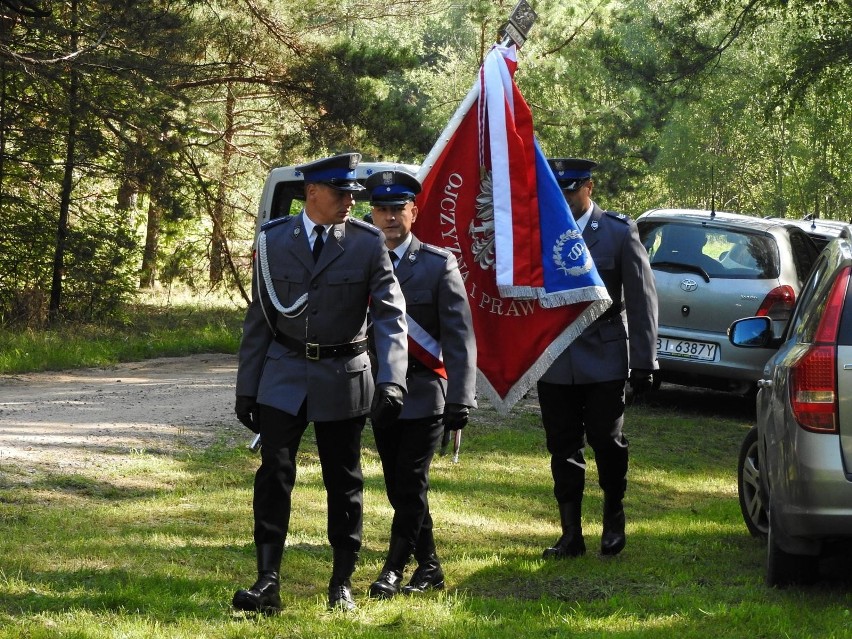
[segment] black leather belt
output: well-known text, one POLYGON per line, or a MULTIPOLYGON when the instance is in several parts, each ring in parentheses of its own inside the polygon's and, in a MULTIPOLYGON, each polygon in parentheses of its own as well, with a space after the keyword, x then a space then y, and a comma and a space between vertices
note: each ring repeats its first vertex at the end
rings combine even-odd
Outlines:
POLYGON ((310 360, 316 360, 335 357, 348 356, 353 356, 365 352, 368 347, 368 340, 365 338, 357 341, 330 345, 322 345, 314 343, 306 343, 276 331, 274 338, 276 341, 297 354, 310 360))

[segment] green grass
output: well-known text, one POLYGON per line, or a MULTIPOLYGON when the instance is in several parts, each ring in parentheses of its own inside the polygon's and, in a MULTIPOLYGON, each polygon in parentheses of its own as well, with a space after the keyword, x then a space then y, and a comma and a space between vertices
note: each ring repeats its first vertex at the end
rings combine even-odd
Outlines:
POLYGON ((139 302, 127 308, 122 318, 103 322, 99 324, 63 326, 53 330, 40 331, 26 330, 22 331, 0 330, 0 374, 18 373, 110 365, 120 362, 137 361, 153 357, 178 356, 199 353, 234 353, 238 348, 245 311, 244 304, 222 299, 189 299, 180 295, 175 302, 164 299, 164 292, 140 296, 139 302))
MULTIPOLYGON (((632 446, 627 511, 628 546, 619 557, 604 559, 597 555, 602 502, 591 452, 583 516, 589 555, 561 562, 543 562, 540 551, 558 538, 557 515, 543 433, 535 404, 518 407, 505 419, 486 406, 477 411, 464 434, 460 464, 439 456, 433 463, 431 501, 439 547, 448 582, 448 591, 414 599, 370 602, 364 594, 382 566, 391 516, 370 431, 364 436, 365 508, 364 545, 353 583, 359 609, 352 614, 330 613, 325 608, 331 557, 325 534, 325 497, 311 429, 302 446, 288 547, 282 568, 284 613, 272 618, 244 617, 229 608, 234 589, 252 584, 255 575, 251 528, 251 485, 259 458, 245 449, 246 433, 235 421, 209 424, 218 436, 216 445, 198 449, 190 436, 181 437, 175 453, 135 450, 119 463, 55 468, 8 462, 0 452, 0 639, 35 638, 385 638, 606 637, 701 638, 852 637, 852 566, 848 558, 823 561, 825 578, 814 587, 777 590, 763 586, 765 545, 748 535, 739 513, 736 491, 736 455, 753 416, 730 409, 727 395, 714 394, 718 406, 693 411, 688 402, 629 407, 626 430, 632 446)), ((0 334, 0 371, 19 372, 105 364, 145 357, 236 350, 242 313, 234 303, 198 307, 184 302, 165 305, 139 303, 123 326, 86 327, 45 334, 0 334)))
POLYGON ((797 637, 852 637, 848 581, 826 581, 807 589, 773 590, 763 586, 763 544, 747 535, 737 507, 734 460, 749 419, 683 413, 667 407, 629 407, 627 421, 632 453, 628 500, 628 546, 620 556, 603 560, 595 550, 600 531, 601 496, 591 462, 583 521, 591 553, 574 561, 544 562, 540 552, 558 536, 548 461, 535 407, 517 410, 507 419, 481 408, 465 433, 460 464, 439 456, 433 465, 431 498, 439 547, 449 586, 445 593, 381 602, 367 600, 365 591, 381 567, 388 536, 390 512, 370 431, 365 431, 363 461, 366 480, 364 545, 353 583, 359 609, 352 614, 327 612, 324 599, 332 556, 325 537, 325 500, 312 432, 309 428, 302 449, 288 547, 282 567, 284 612, 273 618, 245 617, 230 610, 232 592, 255 579, 251 535, 251 485, 258 458, 244 448, 245 434, 237 424, 211 424, 220 434, 217 445, 197 451, 188 440, 177 455, 137 453, 117 468, 76 468, 72 475, 49 469, 22 469, 0 462, 0 638, 194 637, 420 637, 424 638, 563 637, 797 637))

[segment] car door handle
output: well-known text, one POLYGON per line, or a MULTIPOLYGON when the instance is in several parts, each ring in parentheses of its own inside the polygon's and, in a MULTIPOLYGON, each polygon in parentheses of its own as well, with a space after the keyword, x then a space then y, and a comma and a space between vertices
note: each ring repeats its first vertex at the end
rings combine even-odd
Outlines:
POLYGON ((762 389, 764 388, 768 388, 772 387, 773 383, 772 380, 765 379, 761 379, 757 381, 757 386, 762 389))

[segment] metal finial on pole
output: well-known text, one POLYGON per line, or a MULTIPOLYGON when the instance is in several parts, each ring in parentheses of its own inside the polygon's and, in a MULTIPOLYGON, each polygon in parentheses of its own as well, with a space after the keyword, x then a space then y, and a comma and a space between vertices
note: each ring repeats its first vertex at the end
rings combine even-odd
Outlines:
POLYGON ((501 43, 504 46, 508 46, 514 43, 519 49, 523 45, 533 24, 538 16, 526 0, 519 0, 512 12, 508 20, 500 29, 501 43))

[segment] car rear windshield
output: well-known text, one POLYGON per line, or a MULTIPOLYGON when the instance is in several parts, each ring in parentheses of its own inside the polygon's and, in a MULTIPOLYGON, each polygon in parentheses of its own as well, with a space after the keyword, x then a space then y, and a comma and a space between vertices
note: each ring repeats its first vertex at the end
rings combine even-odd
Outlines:
POLYGON ((666 221, 662 222, 647 222, 640 225, 640 237, 648 253, 652 266, 656 264, 683 265, 702 268, 709 276, 739 279, 773 279, 779 276, 780 270, 777 244, 771 235, 740 230, 666 221))

